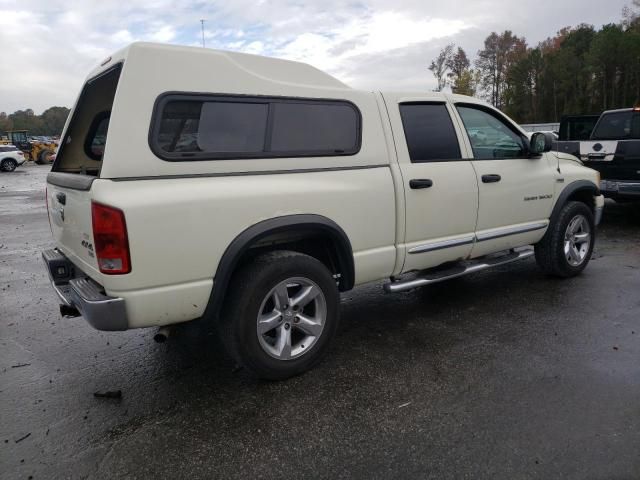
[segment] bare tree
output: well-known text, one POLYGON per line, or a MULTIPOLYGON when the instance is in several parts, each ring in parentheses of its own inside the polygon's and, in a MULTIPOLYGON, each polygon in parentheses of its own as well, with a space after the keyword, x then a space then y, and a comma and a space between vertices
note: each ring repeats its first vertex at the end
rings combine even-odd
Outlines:
POLYGON ((429 67, 437 81, 437 87, 436 91, 440 91, 447 85, 447 75, 448 65, 451 61, 451 58, 453 54, 454 44, 449 44, 443 48, 439 54, 431 63, 429 67))
POLYGON ((451 86, 453 93, 473 96, 475 94, 477 79, 477 72, 471 69, 470 68, 470 62, 465 51, 460 47, 458 47, 456 52, 452 54, 447 63, 447 67, 449 70, 447 77, 451 86))

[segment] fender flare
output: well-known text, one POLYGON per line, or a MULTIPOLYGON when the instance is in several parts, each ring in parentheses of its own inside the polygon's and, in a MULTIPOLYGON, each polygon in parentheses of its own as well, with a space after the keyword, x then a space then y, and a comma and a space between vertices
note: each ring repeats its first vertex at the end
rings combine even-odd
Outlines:
POLYGON ((578 180, 568 184, 562 191, 555 204, 552 211, 549 224, 551 225, 556 222, 562 208, 566 203, 569 197, 577 192, 586 191, 590 192, 594 196, 600 195, 599 187, 592 182, 587 180, 578 180))
POLYGON ((341 272, 340 290, 345 291, 353 288, 355 277, 355 271, 353 251, 349 238, 341 227, 335 222, 324 216, 312 214, 295 214, 264 220, 249 227, 236 236, 226 249, 218 264, 208 304, 203 317, 208 318, 216 317, 220 312, 227 289, 232 276, 242 256, 257 242, 271 234, 285 232, 292 229, 303 229, 328 235, 336 245, 337 259, 341 272))

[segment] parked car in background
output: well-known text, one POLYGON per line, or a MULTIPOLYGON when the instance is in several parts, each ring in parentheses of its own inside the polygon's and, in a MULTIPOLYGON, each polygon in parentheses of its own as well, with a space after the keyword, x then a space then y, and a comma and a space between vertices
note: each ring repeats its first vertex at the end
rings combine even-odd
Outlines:
POLYGON ((58 154, 47 180, 47 206, 55 246, 42 254, 64 315, 83 317, 98 330, 115 330, 170 325, 201 318, 214 323, 232 358, 260 377, 279 380, 306 371, 323 358, 337 329, 341 292, 372 281, 386 280, 385 291, 399 292, 534 256, 542 271, 562 278, 580 274, 589 262, 604 201, 598 190, 598 174, 570 156, 550 153, 553 138, 540 132, 529 136, 507 116, 486 103, 467 96, 419 92, 376 92, 355 90, 308 64, 209 49, 138 43, 116 53, 90 74, 67 124, 58 154))
POLYGON ((550 123, 546 123, 524 124, 520 124, 521 128, 527 132, 533 133, 536 132, 552 132, 557 136, 560 124, 555 122, 550 123))
MULTIPOLYGON (((581 160, 587 166, 600 172, 601 178, 600 189, 604 195, 617 201, 633 201, 640 200, 640 107, 604 111, 599 117, 588 138, 580 141, 558 141, 556 147, 558 151, 572 154, 581 160)), ((588 127, 587 121, 584 128, 588 127)))
POLYGON ((0 171, 6 172, 10 172, 14 171, 17 167, 23 164, 26 160, 24 154, 20 149, 13 145, 0 145, 0 171))

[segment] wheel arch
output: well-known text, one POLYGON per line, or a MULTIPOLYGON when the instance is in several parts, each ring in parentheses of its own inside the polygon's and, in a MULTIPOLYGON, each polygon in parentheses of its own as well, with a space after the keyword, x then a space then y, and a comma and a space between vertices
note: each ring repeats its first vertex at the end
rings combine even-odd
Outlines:
POLYGON ((577 180, 567 185, 560 194, 553 208, 550 218, 550 224, 553 224, 557 219, 564 205, 570 201, 579 201, 586 204, 590 208, 592 212, 595 212, 595 205, 593 198, 599 194, 599 187, 592 182, 587 180, 577 180))
POLYGON ((332 220, 324 216, 312 214, 297 214, 268 219, 252 225, 236 236, 226 249, 217 266, 212 291, 203 317, 210 318, 217 316, 220 312, 232 275, 243 262, 250 260, 253 254, 280 249, 290 249, 316 257, 326 265, 335 274, 340 274, 339 290, 344 292, 353 288, 355 280, 355 270, 353 252, 350 240, 342 228, 332 220), (320 251, 315 247, 326 247, 327 258, 318 258, 320 251))

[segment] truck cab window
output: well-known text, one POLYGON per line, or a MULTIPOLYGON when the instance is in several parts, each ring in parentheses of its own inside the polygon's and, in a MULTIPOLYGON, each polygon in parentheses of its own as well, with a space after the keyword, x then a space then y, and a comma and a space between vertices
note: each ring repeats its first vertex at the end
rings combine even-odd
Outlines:
POLYGON ((470 141, 475 159, 498 159, 523 157, 527 153, 523 137, 510 128, 505 122, 487 111, 475 107, 458 105, 457 109, 462 119, 470 141))

